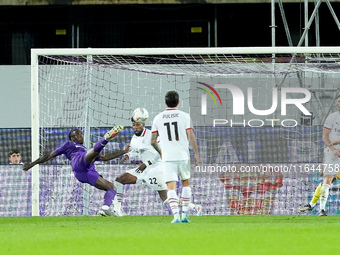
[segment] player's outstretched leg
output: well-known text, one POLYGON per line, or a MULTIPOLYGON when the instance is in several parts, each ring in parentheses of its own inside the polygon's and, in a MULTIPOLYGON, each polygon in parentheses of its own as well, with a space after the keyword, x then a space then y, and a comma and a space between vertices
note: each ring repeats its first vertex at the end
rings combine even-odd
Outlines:
POLYGON ((300 212, 311 211, 313 210, 318 200, 319 200, 321 188, 322 187, 322 183, 320 183, 316 189, 314 193, 313 197, 310 203, 307 204, 299 207, 299 210, 300 212))
POLYGON ((312 201, 310 203, 311 208, 313 209, 315 206, 320 197, 321 187, 322 187, 322 183, 320 183, 316 189, 313 196, 312 201))
POLYGON ((112 140, 114 136, 116 136, 123 128, 124 127, 120 125, 112 128, 111 131, 110 131, 104 135, 104 137, 97 141, 93 148, 94 149, 89 149, 86 153, 85 158, 88 163, 92 163, 100 153, 110 140, 112 140))
POLYGON ((117 125, 115 126, 108 132, 104 135, 105 140, 108 141, 112 140, 119 132, 123 130, 124 127, 121 125, 117 125))

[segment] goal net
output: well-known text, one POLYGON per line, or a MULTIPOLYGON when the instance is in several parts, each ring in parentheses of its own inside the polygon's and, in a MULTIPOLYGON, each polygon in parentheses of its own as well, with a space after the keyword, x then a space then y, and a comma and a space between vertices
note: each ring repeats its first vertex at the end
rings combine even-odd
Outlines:
MULTIPOLYGON (((167 91, 176 90, 180 96, 179 109, 190 113, 195 129, 200 156, 200 165, 191 165, 193 202, 202 205, 204 214, 223 215, 248 214, 297 214, 299 205, 309 202, 317 185, 321 182, 320 171, 322 167, 324 144, 322 140, 323 123, 328 114, 336 111, 335 104, 339 89, 340 67, 340 48, 206 48, 160 49, 32 49, 32 161, 68 139, 69 129, 76 127, 84 131, 86 147, 91 148, 114 124, 121 124, 126 127, 105 149, 103 153, 122 149, 129 143, 133 133, 130 120, 133 109, 143 107, 149 111, 150 117, 145 125, 150 128, 154 116, 165 109, 164 98, 167 91)), ((61 156, 32 170, 32 215, 95 215, 102 204, 104 192, 83 184, 75 180, 69 161, 61 156)), ((162 203, 157 193, 143 184, 124 186, 123 209, 129 215, 166 215, 170 212, 162 203)), ((123 164, 120 159, 96 163, 96 170, 107 179, 111 181, 140 162, 138 158, 134 158, 123 164)), ((340 214, 337 201, 340 194, 336 181, 332 187, 326 210, 332 214, 340 214)))

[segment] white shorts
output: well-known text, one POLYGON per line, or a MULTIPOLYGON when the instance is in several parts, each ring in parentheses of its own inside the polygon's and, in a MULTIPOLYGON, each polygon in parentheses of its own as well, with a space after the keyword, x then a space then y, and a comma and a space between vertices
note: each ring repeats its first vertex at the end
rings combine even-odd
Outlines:
POLYGON ((340 159, 339 157, 335 157, 332 151, 328 148, 328 147, 324 149, 324 159, 323 172, 323 176, 335 176, 338 174, 340 166, 340 159))
POLYGON ((180 176, 181 180, 185 180, 190 179, 190 160, 182 160, 178 161, 163 161, 163 165, 164 177, 165 182, 178 181, 178 175, 180 176))
POLYGON ((149 166, 141 173, 137 173, 136 170, 138 167, 126 172, 138 178, 137 179, 136 184, 141 183, 145 183, 150 187, 156 191, 167 190, 167 186, 164 180, 161 162, 156 163, 149 166))

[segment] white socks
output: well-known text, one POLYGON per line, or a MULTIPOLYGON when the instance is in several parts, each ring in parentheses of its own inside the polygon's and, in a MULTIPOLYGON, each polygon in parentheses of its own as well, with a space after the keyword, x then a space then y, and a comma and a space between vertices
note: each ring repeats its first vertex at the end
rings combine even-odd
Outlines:
POLYGON ((115 211, 119 211, 121 207, 122 196, 124 185, 118 182, 114 181, 114 185, 117 193, 114 200, 113 205, 114 203, 114 209, 115 211))
POLYGON ((178 197, 175 190, 168 190, 167 195, 169 204, 172 212, 175 218, 179 218, 179 214, 178 201, 178 197))
POLYGON ((322 184, 322 186, 320 192, 320 210, 325 210, 325 207, 329 193, 329 191, 330 185, 326 184, 322 184))
POLYGON ((188 187, 183 187, 182 190, 182 212, 186 214, 187 214, 189 207, 190 202, 192 193, 191 191, 191 187, 187 186, 188 187))

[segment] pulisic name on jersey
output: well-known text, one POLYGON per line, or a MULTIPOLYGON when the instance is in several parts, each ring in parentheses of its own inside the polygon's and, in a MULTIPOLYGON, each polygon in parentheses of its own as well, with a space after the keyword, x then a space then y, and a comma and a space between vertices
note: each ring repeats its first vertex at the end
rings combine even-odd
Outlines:
POLYGON ((163 119, 166 118, 164 119, 173 118, 178 118, 179 117, 179 113, 172 113, 170 114, 163 114, 163 119))

